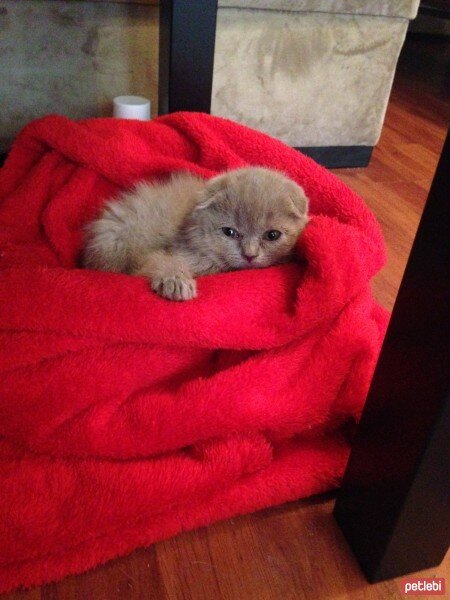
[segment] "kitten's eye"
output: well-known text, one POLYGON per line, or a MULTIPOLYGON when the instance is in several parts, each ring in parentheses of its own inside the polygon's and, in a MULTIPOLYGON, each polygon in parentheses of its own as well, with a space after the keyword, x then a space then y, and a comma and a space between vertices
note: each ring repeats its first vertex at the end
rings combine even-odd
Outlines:
POLYGON ((270 241, 274 241, 278 240, 281 235, 281 232, 277 230, 272 230, 265 232, 264 237, 264 238, 270 241))
POLYGON ((236 239, 239 238, 239 232, 236 230, 232 228, 227 227, 223 227, 222 230, 224 234, 228 237, 236 239))

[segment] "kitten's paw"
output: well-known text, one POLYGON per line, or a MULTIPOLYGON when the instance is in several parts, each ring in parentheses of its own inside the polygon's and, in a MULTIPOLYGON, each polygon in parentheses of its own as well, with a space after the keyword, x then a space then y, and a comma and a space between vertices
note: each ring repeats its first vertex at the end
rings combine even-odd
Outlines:
POLYGON ((164 278, 158 278, 152 281, 152 289, 158 294, 168 299, 179 301, 189 300, 195 298, 197 294, 196 289, 196 283, 194 279, 181 275, 173 275, 175 276, 164 278))

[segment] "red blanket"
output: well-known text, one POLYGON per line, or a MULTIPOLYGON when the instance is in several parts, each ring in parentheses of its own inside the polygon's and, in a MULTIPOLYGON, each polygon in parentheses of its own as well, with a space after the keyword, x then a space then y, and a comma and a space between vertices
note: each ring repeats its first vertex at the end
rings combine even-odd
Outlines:
POLYGON ((147 123, 104 119, 75 122, 54 115, 31 123, 20 135, 0 176, 0 591, 49 581, 83 570, 140 546, 217 520, 328 490, 338 485, 348 454, 344 425, 360 414, 386 325, 387 314, 373 301, 368 281, 383 265, 385 254, 379 225, 360 199, 333 175, 281 142, 237 124, 203 114, 177 113, 147 123), (137 180, 164 176, 175 170, 189 170, 207 178, 226 169, 250 164, 280 169, 303 186, 310 199, 312 218, 298 244, 296 264, 207 276, 198 280, 199 298, 180 304, 155 296, 144 278, 79 269, 78 262, 83 226, 106 200, 137 180))

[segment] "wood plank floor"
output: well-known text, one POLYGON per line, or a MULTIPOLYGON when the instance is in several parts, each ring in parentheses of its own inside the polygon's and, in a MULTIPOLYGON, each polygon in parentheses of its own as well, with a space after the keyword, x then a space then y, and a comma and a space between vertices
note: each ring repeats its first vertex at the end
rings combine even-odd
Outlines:
MULTIPOLYGON (((331 515, 333 504, 332 494, 293 503, 216 524, 134 552, 80 576, 69 577, 59 583, 2 596, 2 600, 213 600, 323 600, 328 599, 381 600, 403 598, 398 580, 371 585, 366 583, 331 515)), ((390 254, 388 265, 375 279, 373 286, 376 297, 388 308, 392 308, 443 143, 450 115, 449 102, 443 92, 443 75, 448 57, 448 46, 441 41, 410 39, 403 51, 381 139, 368 169, 336 170, 338 176, 363 196, 381 222, 390 254)), ((450 576, 450 561, 448 557, 441 566, 423 573, 428 576, 450 576)))

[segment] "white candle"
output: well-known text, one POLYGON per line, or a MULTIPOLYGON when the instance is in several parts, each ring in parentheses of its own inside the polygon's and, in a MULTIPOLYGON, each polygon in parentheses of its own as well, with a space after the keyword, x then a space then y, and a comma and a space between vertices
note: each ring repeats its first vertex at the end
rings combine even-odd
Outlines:
POLYGON ((113 116, 117 118, 127 119, 150 120, 150 101, 144 97, 136 96, 119 96, 113 99, 113 116))

